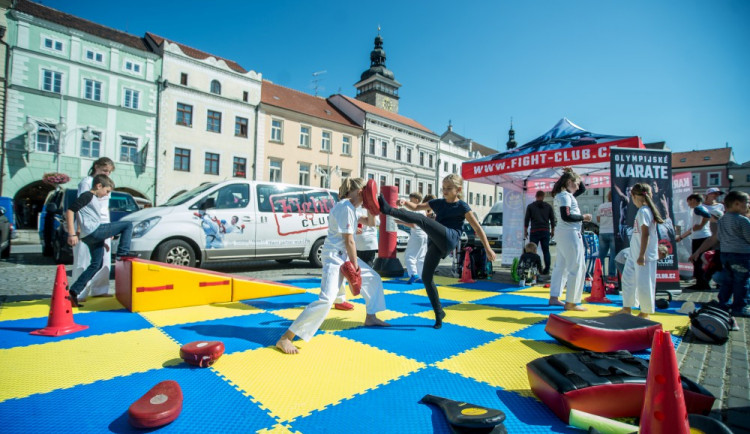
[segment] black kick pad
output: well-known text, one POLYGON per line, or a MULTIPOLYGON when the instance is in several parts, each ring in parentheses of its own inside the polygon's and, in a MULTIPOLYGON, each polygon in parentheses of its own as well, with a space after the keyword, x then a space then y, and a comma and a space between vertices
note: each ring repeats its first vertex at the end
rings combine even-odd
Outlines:
POLYGON ((499 410, 468 403, 456 401, 427 394, 420 400, 425 403, 436 405, 442 410, 455 432, 467 432, 461 428, 487 428, 489 433, 494 431, 490 430, 504 421, 506 417, 505 413, 499 410))

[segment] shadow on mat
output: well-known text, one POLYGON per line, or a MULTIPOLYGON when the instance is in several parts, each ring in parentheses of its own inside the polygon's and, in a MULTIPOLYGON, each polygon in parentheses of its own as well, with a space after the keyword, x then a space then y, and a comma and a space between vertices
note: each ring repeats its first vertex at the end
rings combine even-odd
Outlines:
POLYGON ((245 327, 225 325, 193 325, 195 326, 181 327, 182 330, 188 330, 211 339, 231 338, 236 339, 241 339, 258 344, 265 347, 266 346, 275 345, 281 335, 286 331, 287 327, 253 327, 251 326, 245 327))
POLYGON ((502 410, 507 414, 511 414, 523 424, 531 426, 545 426, 545 429, 549 428, 549 432, 559 432, 568 433, 574 431, 564 423, 550 410, 542 403, 536 400, 530 389, 511 391, 497 390, 497 396, 502 403, 507 409, 496 407, 502 410), (539 406, 539 409, 533 409, 529 406, 539 406))

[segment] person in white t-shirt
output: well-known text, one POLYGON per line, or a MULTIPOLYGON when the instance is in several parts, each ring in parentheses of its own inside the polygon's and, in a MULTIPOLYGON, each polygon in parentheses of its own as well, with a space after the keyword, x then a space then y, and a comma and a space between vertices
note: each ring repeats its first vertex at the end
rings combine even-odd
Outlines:
MULTIPOLYGON (((675 239, 678 242, 690 236, 692 241, 692 252, 696 253, 702 244, 711 236, 711 232, 709 224, 710 218, 710 212, 702 203, 704 198, 699 194, 692 194, 687 197, 686 201, 688 205, 692 210, 691 214, 692 218, 690 228, 675 239)), ((694 276, 696 280, 694 284, 685 289, 702 290, 709 290, 710 286, 709 282, 705 275, 702 262, 700 258, 693 262, 694 276)))
POLYGON ((607 275, 610 280, 616 280, 615 249, 615 241, 613 215, 612 202, 612 193, 610 189, 607 195, 607 202, 603 203, 597 208, 596 215, 596 219, 599 226, 599 256, 603 270, 605 266, 605 262, 609 262, 606 266, 607 275), (610 261, 605 261, 608 257, 610 261))
POLYGON ((587 309, 580 305, 583 289, 585 272, 584 247, 582 236, 582 222, 591 220, 592 216, 588 214, 581 214, 576 197, 584 192, 585 188, 579 175, 573 172, 571 168, 565 168, 563 174, 553 187, 552 194, 554 198, 554 212, 558 223, 556 228, 557 256, 551 277, 549 305, 561 305, 566 310, 586 311, 587 309), (565 304, 559 300, 563 287, 567 287, 565 304))
POLYGON ((340 270, 341 266, 348 261, 358 267, 362 281, 361 293, 366 303, 365 326, 390 326, 377 317, 376 313, 384 311, 386 307, 381 277, 363 261, 357 257, 354 236, 357 226, 356 208, 362 204, 362 192, 366 182, 360 178, 345 178, 339 190, 339 196, 343 198, 330 210, 328 232, 322 250, 323 269, 319 299, 309 304, 276 343, 276 347, 286 354, 295 354, 299 351, 292 341, 296 336, 308 342, 318 330, 330 311, 344 278, 340 270))
POLYGON ((659 257, 657 227, 656 225, 664 222, 652 199, 651 187, 645 183, 638 183, 633 186, 630 193, 634 205, 638 207, 634 222, 633 232, 630 239, 629 253, 625 265, 622 278, 622 292, 623 308, 610 314, 632 314, 632 308, 640 306, 639 317, 647 318, 654 313, 656 276, 657 264, 659 257))

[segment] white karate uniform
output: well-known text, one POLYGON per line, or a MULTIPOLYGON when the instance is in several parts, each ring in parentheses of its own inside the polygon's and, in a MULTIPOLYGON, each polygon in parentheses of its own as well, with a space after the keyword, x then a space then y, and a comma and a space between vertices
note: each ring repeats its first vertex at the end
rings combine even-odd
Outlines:
POLYGON ((622 276, 622 289, 623 307, 639 307, 642 313, 650 314, 654 313, 656 276, 658 257, 658 239, 656 223, 653 214, 648 206, 643 206, 638 211, 634 220, 634 229, 630 241, 630 249, 622 276), (636 262, 640 253, 641 245, 641 229, 644 225, 648 227, 649 233, 648 244, 645 251, 645 265, 639 266, 636 262))
MULTIPOLYGON (((377 233, 379 222, 379 217, 375 215, 375 226, 363 225, 361 234, 355 232, 354 238, 357 251, 361 251, 378 250, 378 238, 377 233)), ((346 302, 346 290, 345 285, 341 284, 334 303, 341 304, 346 302)), ((368 211, 362 206, 356 208, 356 212, 357 218, 368 217, 368 211)))
MULTIPOLYGON (((329 215, 329 224, 327 237, 322 250, 323 265, 320 298, 309 304, 289 328, 291 332, 305 341, 309 341, 318 330, 329 312, 333 304, 344 278, 340 271, 341 265, 349 259, 346 251, 342 234, 355 234, 357 225, 357 220, 355 209, 348 199, 343 199, 334 206, 329 215)), ((385 310, 385 301, 381 277, 363 261, 358 259, 358 265, 361 271, 362 283, 361 293, 366 303, 366 314, 373 314, 385 310)))
MULTIPOLYGON (((109 280, 111 264, 111 239, 104 240, 107 247, 102 254, 104 255, 102 268, 95 274, 78 296, 78 301, 84 301, 89 294, 93 296, 104 295, 108 293, 109 289, 109 280)), ((73 257, 74 261, 73 265, 71 282, 74 282, 90 264, 91 260, 89 249, 85 243, 79 242, 73 248, 73 257)), ((109 204, 110 194, 100 198, 94 197, 93 200, 99 200, 105 203, 100 204, 100 209, 101 223, 110 223, 109 204)), ((79 182, 77 196, 92 189, 93 176, 88 176, 79 182)))
MULTIPOLYGON (((410 277, 416 275, 421 276, 424 264, 424 261, 427 250, 428 238, 427 234, 422 229, 415 225, 411 230, 405 251, 405 259, 407 272, 410 277)), ((421 214, 426 214, 422 211, 415 211, 421 214)))
POLYGON ((562 293, 562 288, 567 285, 566 302, 578 304, 581 300, 585 276, 585 251, 581 231, 582 222, 567 222, 561 219, 560 207, 569 207, 571 214, 581 214, 576 198, 566 189, 554 196, 554 212, 558 223, 555 229, 555 235, 557 255, 551 276, 550 287, 550 297, 559 297, 562 293))

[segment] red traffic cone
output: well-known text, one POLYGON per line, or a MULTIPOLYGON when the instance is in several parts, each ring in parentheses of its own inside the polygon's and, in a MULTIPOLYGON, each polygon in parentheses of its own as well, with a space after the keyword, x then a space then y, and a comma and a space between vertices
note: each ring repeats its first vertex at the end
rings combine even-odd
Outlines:
POLYGON ((47 327, 35 331, 29 332, 34 335, 53 336, 61 336, 89 328, 88 326, 75 324, 73 320, 72 307, 67 288, 67 280, 66 271, 64 265, 60 264, 58 266, 52 294, 50 310, 47 327))
POLYGON ((595 262, 594 271, 594 276, 591 291, 591 295, 585 299, 587 302, 608 303, 612 303, 612 301, 607 298, 605 288, 603 283, 602 274, 602 267, 600 259, 596 258, 595 262))
POLYGON ((473 249, 468 246, 464 248, 465 254, 464 261, 462 269, 462 276, 459 280, 459 282, 464 283, 472 283, 476 282, 472 278, 470 266, 470 254, 473 249))
POLYGON ((640 432, 657 434, 661 433, 678 434, 689 434, 690 430, 684 395, 672 340, 669 331, 657 331, 653 336, 651 358, 649 365, 644 403, 641 415, 640 432))

